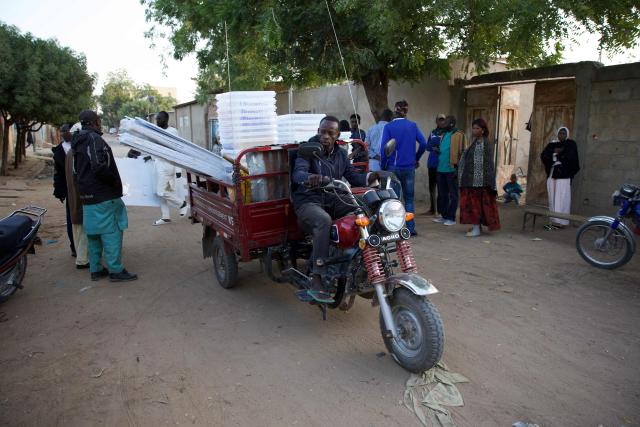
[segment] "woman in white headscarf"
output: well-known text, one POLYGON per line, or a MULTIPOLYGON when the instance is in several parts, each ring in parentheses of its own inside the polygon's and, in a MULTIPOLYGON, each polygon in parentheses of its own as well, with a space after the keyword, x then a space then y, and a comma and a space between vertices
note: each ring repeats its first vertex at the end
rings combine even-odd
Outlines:
MULTIPOLYGON (((569 214, 571 205, 571 181, 580 169, 579 164, 577 145, 575 141, 569 138, 570 133, 568 127, 559 127, 557 134, 557 138, 552 141, 546 146, 541 155, 541 159, 544 165, 547 176, 547 186, 550 211, 569 214)), ((568 220, 556 218, 550 218, 551 222, 546 228, 551 229, 561 228, 569 224, 568 220)))

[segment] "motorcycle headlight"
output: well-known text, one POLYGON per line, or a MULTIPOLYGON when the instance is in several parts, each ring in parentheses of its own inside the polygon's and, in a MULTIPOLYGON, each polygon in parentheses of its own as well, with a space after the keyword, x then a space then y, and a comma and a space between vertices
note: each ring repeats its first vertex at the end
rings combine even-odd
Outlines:
POLYGON ((405 224, 405 216, 406 212, 402 203, 398 200, 388 200, 383 202, 379 209, 378 216, 380 223, 390 232, 399 232, 405 224))

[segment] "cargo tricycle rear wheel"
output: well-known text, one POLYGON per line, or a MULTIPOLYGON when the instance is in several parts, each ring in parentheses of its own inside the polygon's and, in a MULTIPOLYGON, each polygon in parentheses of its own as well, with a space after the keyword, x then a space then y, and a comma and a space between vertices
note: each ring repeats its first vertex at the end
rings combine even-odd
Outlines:
POLYGON ((213 252, 212 256, 213 260, 214 273, 219 284, 226 289, 230 289, 236 285, 238 269, 236 257, 233 251, 220 236, 216 236, 213 245, 213 252))

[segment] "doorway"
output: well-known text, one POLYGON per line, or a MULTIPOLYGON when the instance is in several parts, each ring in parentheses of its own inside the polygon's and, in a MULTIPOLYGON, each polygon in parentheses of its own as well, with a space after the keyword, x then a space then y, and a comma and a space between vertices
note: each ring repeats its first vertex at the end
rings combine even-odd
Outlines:
POLYGON ((465 128, 467 135, 471 136, 471 124, 475 118, 482 118, 487 122, 490 132, 489 139, 494 145, 494 158, 496 166, 496 185, 500 195, 502 187, 514 173, 518 176, 518 180, 525 190, 523 201, 529 204, 547 205, 546 174, 540 159, 540 154, 549 141, 555 138, 557 129, 563 125, 573 130, 575 109, 576 91, 575 81, 572 77, 554 80, 519 82, 500 84, 484 87, 468 88, 466 94, 466 115, 465 128))

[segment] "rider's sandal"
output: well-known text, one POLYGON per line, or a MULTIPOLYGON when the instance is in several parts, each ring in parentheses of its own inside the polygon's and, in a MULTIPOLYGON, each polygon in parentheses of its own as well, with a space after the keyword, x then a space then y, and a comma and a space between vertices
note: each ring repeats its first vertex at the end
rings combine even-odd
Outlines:
POLYGON ((295 292, 296 297, 302 302, 309 302, 314 301, 314 299, 309 293, 307 289, 302 289, 295 292))
POLYGON ((335 301, 331 295, 327 292, 319 290, 307 290, 308 295, 312 297, 316 302, 325 303, 334 303, 335 301))

